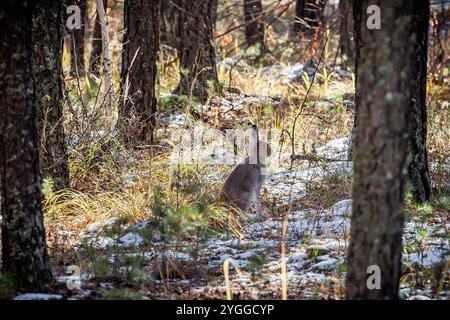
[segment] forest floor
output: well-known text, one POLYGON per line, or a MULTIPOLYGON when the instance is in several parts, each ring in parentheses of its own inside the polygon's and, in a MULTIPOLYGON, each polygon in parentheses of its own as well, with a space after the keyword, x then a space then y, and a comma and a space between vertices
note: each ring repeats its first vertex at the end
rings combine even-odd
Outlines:
MULTIPOLYGON (((127 149, 94 117, 99 109, 95 83, 87 82, 83 95, 91 112, 83 115, 84 106, 76 92, 80 84, 74 79, 66 79, 70 106, 66 124, 70 150, 71 189, 53 192, 51 181, 45 181, 43 187, 46 232, 56 283, 48 288, 48 295, 21 292, 15 299, 224 299, 229 288, 234 299, 282 299, 284 284, 288 299, 343 299, 351 213, 352 165, 348 153, 354 106, 354 75, 345 69, 328 64, 322 68, 300 64, 278 63, 257 69, 237 56, 217 63, 222 92, 201 105, 170 93, 177 81, 177 68, 160 66, 165 72, 159 83, 159 105, 162 115, 158 122, 157 145, 127 149), (215 129, 224 134, 224 129, 244 129, 249 121, 274 132, 266 182, 262 194, 265 215, 250 214, 246 217, 218 199, 220 188, 233 167, 222 162, 227 151, 212 141, 204 142, 198 162, 174 165, 170 160, 177 143, 173 138, 181 128, 191 133, 197 127, 215 129), (229 264, 229 283, 226 278, 225 264, 229 264), (298 158, 293 162, 291 157, 293 148, 298 158)), ((429 204, 417 206, 407 197, 403 260, 400 294, 402 299, 450 299, 450 291, 448 271, 450 254, 449 236, 450 224, 450 167, 448 150, 449 114, 446 88, 435 85, 429 87, 429 151, 434 197, 429 204)), ((7 286, 0 280, 0 291, 7 292, 7 286)))
MULTIPOLYGON (((73 139, 72 149, 86 155, 83 160, 72 161, 72 170, 75 174, 74 189, 55 193, 44 188, 47 235, 57 283, 48 289, 53 295, 21 294, 18 299, 225 299, 228 287, 234 299, 281 299, 285 283, 288 299, 342 299, 346 272, 346 251, 348 244, 352 202, 351 197, 352 162, 348 160, 349 135, 352 124, 353 90, 351 73, 336 68, 334 81, 322 81, 313 88, 311 98, 299 109, 303 98, 295 94, 285 96, 236 92, 213 98, 204 105, 190 105, 188 109, 170 109, 180 98, 169 94, 159 99, 168 112, 161 118, 160 141, 166 141, 172 131, 182 128, 191 130, 197 121, 210 128, 231 128, 250 119, 263 126, 269 124, 282 131, 290 128, 294 114, 301 112, 296 128, 296 150, 302 150, 300 159, 290 163, 291 148, 289 140, 278 141, 272 148, 277 152, 269 159, 268 174, 263 191, 264 216, 249 214, 246 218, 218 201, 219 189, 233 166, 214 163, 210 160, 221 158, 224 151, 211 143, 204 145, 201 162, 194 164, 170 165, 171 145, 163 142, 157 149, 146 148, 130 151, 118 147, 114 140, 97 133, 87 151, 80 147, 80 139, 73 139), (229 285, 225 276, 229 262, 229 285)), ((449 197, 443 196, 424 206, 416 206, 408 201, 404 234, 403 271, 400 292, 401 299, 450 299, 448 275, 449 245, 449 197)), ((272 83, 274 88, 281 82, 294 88, 308 81, 302 66, 297 65, 287 68, 276 66, 253 75, 262 83, 272 83), (264 79, 264 71, 270 79, 264 79)), ((435 185, 448 186, 448 164, 432 160, 433 177, 437 177, 435 185)), ((442 150, 441 133, 431 138, 436 150, 442 150)))

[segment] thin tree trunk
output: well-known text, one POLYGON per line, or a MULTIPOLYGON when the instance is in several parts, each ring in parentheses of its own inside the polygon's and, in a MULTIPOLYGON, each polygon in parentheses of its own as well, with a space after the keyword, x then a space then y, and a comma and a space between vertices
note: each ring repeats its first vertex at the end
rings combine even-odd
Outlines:
POLYGON ((35 9, 33 15, 33 24, 32 39, 33 43, 32 62, 32 71, 35 89, 34 104, 37 110, 37 117, 40 134, 40 158, 42 178, 52 178, 55 190, 69 187, 69 170, 67 154, 67 149, 63 124, 63 80, 62 61, 63 39, 63 6, 62 2, 51 0, 42 0, 35 9))
POLYGON ((353 192, 353 207, 350 244, 348 255, 348 268, 346 292, 349 299, 394 299, 398 297, 398 289, 401 271, 402 236, 404 216, 403 207, 407 174, 407 151, 409 126, 410 102, 413 95, 413 69, 414 53, 411 44, 414 40, 410 0, 391 1, 378 1, 382 11, 382 29, 369 30, 366 26, 366 10, 372 1, 355 1, 354 16, 357 23, 356 34, 356 43, 360 45, 357 57, 357 79, 356 88, 358 100, 358 119, 355 139, 357 140, 355 154, 353 192), (380 267, 381 289, 370 287, 367 282, 369 276, 367 272, 369 266, 380 267))
POLYGON ((80 10, 81 18, 81 28, 77 29, 69 30, 70 41, 71 49, 71 74, 75 76, 83 76, 85 69, 85 60, 84 56, 85 44, 85 35, 87 15, 88 11, 88 7, 87 0, 68 0, 66 5, 75 5, 79 6, 80 10))
POLYGON ((176 92, 192 96, 197 96, 202 102, 206 101, 210 93, 217 91, 218 85, 218 78, 216 66, 216 58, 214 45, 213 32, 217 15, 217 0, 182 0, 180 23, 180 82, 176 92))
POLYGON ((415 60, 413 63, 415 70, 415 76, 416 85, 411 105, 412 110, 410 148, 410 154, 409 175, 413 190, 413 197, 416 202, 421 203, 428 201, 431 195, 431 187, 428 164, 428 155, 426 146, 427 136, 427 112, 426 99, 427 77, 428 30, 429 26, 430 5, 429 0, 424 0, 420 1, 414 1, 413 5, 415 18, 414 28, 417 39, 414 46, 415 52, 415 60))
POLYGON ((160 4, 160 0, 129 0, 125 2, 125 10, 124 12, 126 32, 124 38, 124 48, 122 58, 121 88, 124 101, 119 110, 119 128, 126 143, 130 140, 141 143, 154 143, 154 138, 153 133, 154 129, 157 109, 157 103, 155 89, 156 75, 157 69, 156 62, 158 57, 159 47, 159 26, 160 4))
POLYGON ((313 34, 315 28, 319 27, 324 6, 324 0, 296 0, 295 15, 294 25, 293 28, 294 34, 298 34, 305 33, 311 35, 313 34))
POLYGON ((305 7, 305 4, 306 0, 296 0, 295 11, 294 21, 293 28, 294 34, 298 34, 305 29, 305 25, 303 21, 303 19, 305 15, 304 11, 305 7))
POLYGON ((354 44, 352 40, 352 36, 353 32, 352 28, 353 22, 351 0, 340 0, 339 3, 339 32, 340 38, 339 47, 341 58, 342 56, 343 65, 347 67, 354 67, 354 44))
POLYGON ((179 48, 180 42, 180 12, 179 8, 181 5, 181 0, 162 0, 161 3, 160 26, 160 43, 168 45, 174 48, 179 48))
MULTIPOLYGON (((16 286, 34 290, 39 290, 52 279, 52 275, 45 238, 41 201, 39 158, 39 141, 35 106, 33 104, 34 87, 31 75, 32 69, 32 10, 30 1, 4 0, 0 2, 0 40, 0 60, 9 62, 0 64, 0 172, 2 227, 2 272, 13 276, 16 286)), ((49 8, 39 2, 36 6, 36 13, 41 13, 49 8)))
POLYGON ((111 63, 109 49, 108 21, 105 14, 105 10, 102 0, 96 0, 97 12, 98 18, 100 22, 101 27, 102 43, 102 66, 103 70, 102 74, 104 78, 105 100, 106 114, 110 114, 112 111, 112 97, 113 91, 111 71, 110 67, 111 63))
MULTIPOLYGON (((95 20, 93 36, 92 41, 92 46, 90 60, 89 64, 91 72, 99 76, 101 69, 101 59, 103 48, 101 23, 98 14, 95 20)), ((103 0, 103 6, 106 12, 108 0, 103 0)))
POLYGON ((264 18, 262 4, 261 0, 244 0, 245 31, 246 40, 249 47, 258 43, 262 46, 264 45, 265 29, 264 18))
MULTIPOLYGON (((353 31, 354 45, 355 47, 354 52, 355 64, 354 62, 355 72, 355 84, 358 83, 358 70, 361 58, 361 48, 365 39, 362 38, 361 33, 361 29, 365 23, 363 20, 363 16, 361 13, 364 8, 362 7, 363 3, 359 1, 352 0, 352 8, 353 24, 354 26, 353 31)), ((360 93, 358 90, 355 90, 355 94, 354 121, 352 131, 352 136, 350 148, 349 153, 349 158, 353 160, 355 155, 355 151, 357 147, 357 141, 355 137, 357 136, 358 121, 359 119, 360 93)))

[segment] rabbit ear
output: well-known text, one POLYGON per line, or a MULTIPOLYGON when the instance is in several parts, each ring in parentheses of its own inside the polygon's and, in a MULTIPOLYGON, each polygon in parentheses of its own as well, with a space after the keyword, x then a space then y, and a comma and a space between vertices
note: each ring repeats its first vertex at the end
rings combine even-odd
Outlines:
POLYGON ((251 128, 253 130, 258 131, 257 125, 253 124, 254 123, 249 122, 249 128, 251 128))
POLYGON ((258 129, 256 125, 252 124, 249 126, 249 128, 255 136, 258 136, 258 129))

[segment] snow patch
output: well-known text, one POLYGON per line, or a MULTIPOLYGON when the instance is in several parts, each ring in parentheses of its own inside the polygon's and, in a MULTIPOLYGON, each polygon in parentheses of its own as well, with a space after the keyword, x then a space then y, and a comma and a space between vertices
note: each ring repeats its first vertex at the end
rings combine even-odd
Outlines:
POLYGON ((62 300, 64 296, 55 294, 34 293, 25 293, 27 294, 22 294, 15 297, 14 300, 62 300))

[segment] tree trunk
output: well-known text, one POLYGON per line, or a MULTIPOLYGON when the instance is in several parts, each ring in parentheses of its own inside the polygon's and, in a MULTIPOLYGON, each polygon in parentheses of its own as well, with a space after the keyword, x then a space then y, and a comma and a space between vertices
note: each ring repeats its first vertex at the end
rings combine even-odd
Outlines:
MULTIPOLYGON (((92 42, 92 46, 89 65, 90 71, 98 76, 100 75, 100 71, 101 60, 103 45, 102 39, 101 22, 99 18, 98 13, 95 21, 92 42)), ((103 0, 103 5, 106 12, 108 2, 107 0, 103 0)))
POLYGON ((249 47, 258 43, 262 46, 264 45, 265 30, 264 19, 262 4, 261 0, 244 0, 245 31, 246 40, 249 47))
POLYGON ((181 5, 181 0, 165 0, 161 2, 160 27, 160 39, 161 43, 168 45, 174 48, 179 48, 180 42, 180 21, 180 12, 179 8, 181 5))
POLYGON ((124 101, 119 110, 119 128, 126 142, 130 139, 135 142, 154 142, 153 132, 154 128, 157 109, 157 104, 155 90, 156 73, 157 69, 156 64, 159 48, 159 26, 160 4, 160 0, 130 0, 125 2, 125 7, 124 12, 126 33, 124 37, 124 48, 122 57, 121 88, 124 101))
POLYGON ((414 48, 415 50, 415 61, 412 63, 415 70, 415 78, 416 84, 411 105, 413 115, 411 121, 410 153, 409 176, 413 189, 413 197, 416 202, 421 203, 428 201, 431 195, 431 187, 428 164, 428 157, 426 145, 427 137, 427 112, 426 99, 427 77, 428 30, 429 26, 430 5, 429 0, 424 0, 420 1, 415 1, 412 5, 414 9, 414 31, 417 37, 414 48))
MULTIPOLYGON (((109 48, 108 20, 106 16, 106 11, 103 5, 102 0, 96 0, 96 6, 98 19, 101 27, 102 49, 102 73, 104 80, 105 104, 105 118, 110 122, 110 115, 113 111, 112 102, 112 97, 114 90, 112 82, 111 67, 111 62, 109 48)), ((112 127, 112 122, 109 126, 112 127)))
POLYGON ((217 15, 217 0, 182 0, 180 19, 180 82, 176 92, 192 96, 196 96, 203 102, 207 100, 209 93, 216 91, 218 86, 218 77, 216 67, 216 59, 214 45, 213 32, 217 15))
POLYGON ((67 0, 67 5, 76 5, 80 7, 81 21, 81 28, 77 29, 69 30, 70 41, 71 47, 71 74, 75 76, 84 76, 85 64, 84 54, 85 42, 85 27, 87 18, 88 8, 87 0, 67 0))
MULTIPOLYGON (((363 14, 360 13, 368 7, 363 8, 363 3, 360 1, 356 1, 352 0, 352 9, 353 24, 354 26, 353 31, 354 45, 355 47, 354 52, 355 64, 354 62, 355 72, 355 86, 358 81, 358 72, 357 72, 361 58, 361 48, 365 39, 363 39, 361 33, 361 29, 366 22, 365 19, 363 22, 363 14)), ((358 115, 359 111, 360 101, 360 92, 357 90, 355 90, 355 94, 354 121, 352 131, 352 136, 350 148, 349 153, 349 158, 354 160, 355 153, 357 141, 355 137, 357 136, 358 121, 359 117, 358 115)))
MULTIPOLYGON (((41 202, 39 159, 39 141, 36 114, 36 110, 33 104, 34 87, 31 75, 32 69, 32 10, 30 1, 4 0, 0 2, 0 40, 0 60, 9 62, 0 64, 0 172, 2 227, 2 271, 13 276, 16 286, 34 290, 39 290, 52 279, 51 268, 46 245, 41 202)), ((37 5, 36 12, 40 12, 44 10, 40 1, 37 5)))
POLYGON ((33 11, 33 21, 32 40, 33 44, 32 61, 32 72, 35 89, 34 102, 37 112, 37 118, 40 134, 40 158, 42 178, 52 178, 55 190, 69 187, 69 169, 67 155, 67 149, 63 124, 63 80, 62 61, 63 39, 63 7, 62 2, 51 0, 41 0, 39 4, 33 11))
POLYGON ((411 44, 414 40, 410 0, 391 1, 379 1, 382 12, 381 29, 370 30, 366 27, 367 9, 371 1, 355 1, 354 17, 358 24, 356 31, 356 43, 360 43, 356 72, 357 76, 356 90, 358 98, 358 121, 355 139, 357 140, 355 154, 353 192, 353 207, 350 244, 348 255, 348 268, 346 292, 349 299, 394 299, 398 297, 398 288, 401 271, 402 238, 403 226, 403 206, 407 174, 407 152, 410 108, 410 104, 413 94, 413 75, 414 53, 411 44), (381 289, 368 287, 368 267, 373 265, 380 267, 381 289))
POLYGON ((312 35, 314 31, 320 24, 322 13, 324 6, 324 0, 296 0, 295 15, 294 25, 293 28, 294 34, 306 33, 307 34, 312 35))
POLYGON ((340 0, 339 3, 339 31, 340 37, 339 48, 343 63, 343 66, 348 67, 353 67, 354 63, 354 44, 352 40, 352 36, 353 32, 352 27, 353 24, 352 9, 350 0, 340 0))

